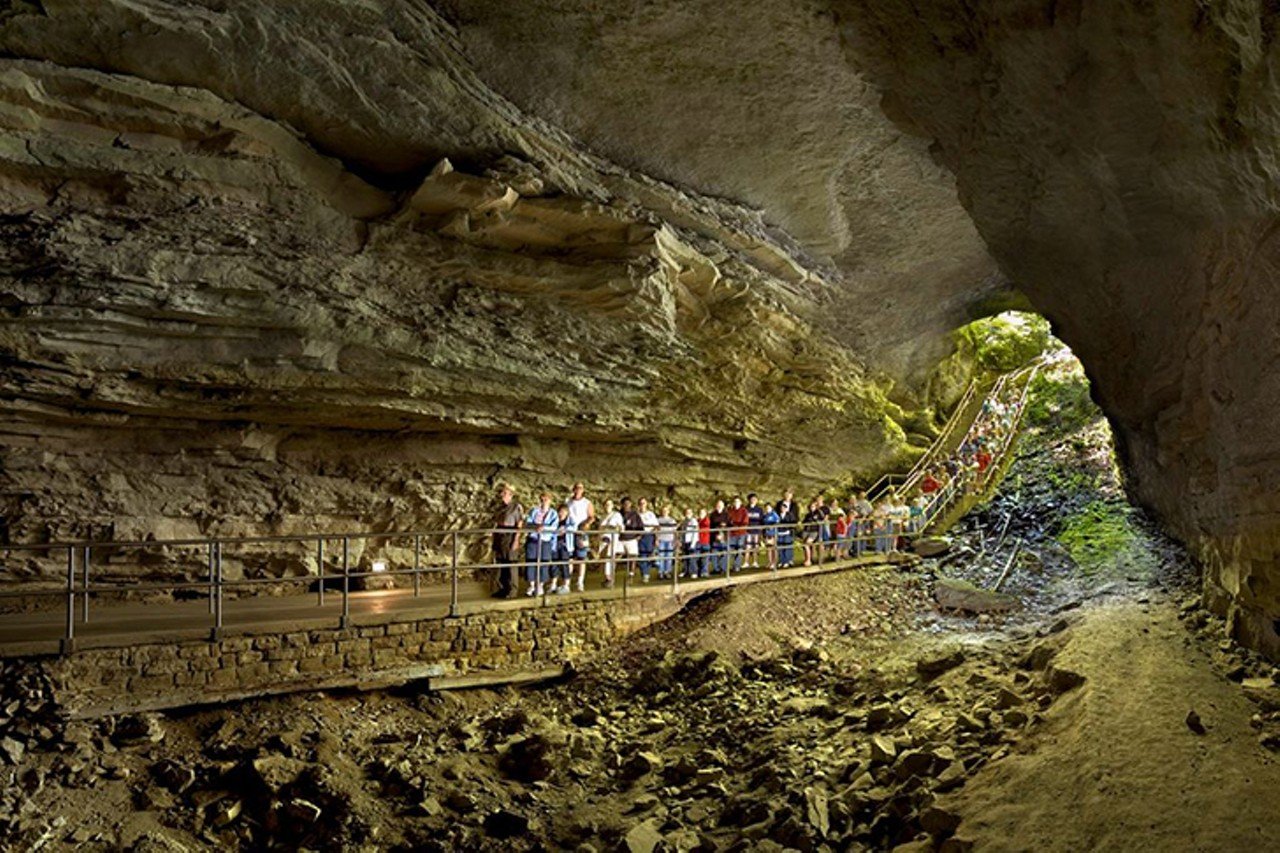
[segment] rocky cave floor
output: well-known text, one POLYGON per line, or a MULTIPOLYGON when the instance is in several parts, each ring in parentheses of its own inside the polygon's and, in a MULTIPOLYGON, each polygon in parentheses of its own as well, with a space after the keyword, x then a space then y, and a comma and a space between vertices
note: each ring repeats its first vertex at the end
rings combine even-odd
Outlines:
POLYGON ((223 849, 956 850, 1206 849, 1280 849, 1280 670, 1222 640, 1222 625, 1196 605, 1194 575, 1184 557, 1120 502, 1114 470, 1096 423, 1073 441, 1033 434, 996 497, 963 520, 949 552, 938 559, 729 590, 700 599, 677 617, 642 633, 558 684, 434 694, 416 689, 300 695, 208 708, 61 724, 41 704, 42 685, 33 673, 11 664, 4 672, 3 747, 7 767, 0 819, 4 849, 169 850, 223 849), (934 597, 940 573, 989 587, 1006 568, 1005 599, 993 599, 994 613, 939 613, 934 597), (1080 520, 1101 526, 1079 539, 1080 520))

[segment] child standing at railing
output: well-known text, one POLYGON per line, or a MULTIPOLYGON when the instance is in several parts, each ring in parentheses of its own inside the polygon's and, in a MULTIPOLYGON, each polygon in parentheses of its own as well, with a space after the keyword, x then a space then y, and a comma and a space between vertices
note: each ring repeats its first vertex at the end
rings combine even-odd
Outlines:
POLYGON ((764 546, 767 556, 769 570, 776 570, 779 565, 779 557, 778 540, 780 516, 773 506, 765 505, 761 520, 763 526, 762 535, 764 546))

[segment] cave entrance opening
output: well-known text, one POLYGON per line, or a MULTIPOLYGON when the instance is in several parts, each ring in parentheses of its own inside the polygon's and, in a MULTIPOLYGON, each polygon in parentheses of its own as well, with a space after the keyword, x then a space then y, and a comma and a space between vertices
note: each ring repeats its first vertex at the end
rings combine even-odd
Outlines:
POLYGON ((1053 335, 1048 320, 1037 314, 1010 311, 973 322, 957 331, 959 345, 972 360, 977 374, 1000 374, 1040 358, 1041 365, 1029 387, 1018 449, 1004 480, 956 525, 960 537, 994 531, 1002 549, 999 560, 988 560, 994 573, 988 579, 979 565, 974 580, 991 583, 1002 573, 1013 580, 1005 581, 1028 598, 1056 605, 1078 594, 1081 588, 1102 583, 1148 583, 1170 568, 1170 545, 1147 515, 1130 502, 1116 455, 1114 437, 1106 417, 1094 401, 1085 369, 1066 344, 1053 335))

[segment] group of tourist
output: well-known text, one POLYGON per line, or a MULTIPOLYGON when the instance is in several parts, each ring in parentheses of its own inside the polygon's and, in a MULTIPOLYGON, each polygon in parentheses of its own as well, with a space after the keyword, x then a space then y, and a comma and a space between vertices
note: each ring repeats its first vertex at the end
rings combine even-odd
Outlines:
POLYGON ((920 483, 920 492, 929 499, 952 485, 966 493, 980 490, 994 461, 1009 433, 1017 422, 1020 411, 1020 401, 1006 403, 988 398, 956 453, 926 471, 920 483))
POLYGON ((924 472, 913 499, 908 500, 891 490, 874 503, 860 490, 842 505, 818 494, 802 509, 789 489, 774 503, 763 503, 755 493, 715 501, 711 508, 685 507, 678 512, 669 504, 651 503, 647 498, 606 500, 598 513, 580 481, 560 503, 548 492, 540 493, 537 505, 526 510, 509 486, 501 487, 499 506, 492 520, 494 558, 499 568, 498 597, 517 597, 522 569, 526 596, 584 591, 588 563, 602 567, 605 587, 612 587, 618 567, 648 583, 653 579, 706 578, 751 568, 784 569, 831 559, 897 552, 904 538, 923 531, 932 503, 950 487, 952 494, 979 488, 1020 414, 1021 401, 1007 403, 988 398, 956 453, 924 472))
POLYGON ((601 565, 605 587, 612 587, 619 567, 643 581, 704 578, 754 568, 785 569, 797 564, 807 566, 830 559, 897 552, 902 537, 921 531, 928 501, 924 494, 907 503, 891 491, 874 504, 860 490, 843 507, 819 494, 802 510, 790 489, 775 503, 762 503, 756 493, 716 500, 710 509, 686 507, 677 513, 670 504, 652 505, 647 498, 606 500, 598 513, 583 484, 576 483, 567 499, 557 503, 549 492, 540 493, 537 505, 525 510, 509 485, 501 487, 500 502, 492 522, 494 559, 499 568, 498 597, 516 597, 519 593, 519 571, 523 570, 526 596, 584 591, 588 562, 601 565))

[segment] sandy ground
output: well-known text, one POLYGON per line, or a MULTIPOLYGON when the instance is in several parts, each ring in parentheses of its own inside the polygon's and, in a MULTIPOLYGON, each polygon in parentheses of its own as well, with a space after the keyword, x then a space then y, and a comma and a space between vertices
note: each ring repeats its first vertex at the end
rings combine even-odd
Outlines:
POLYGON ((948 804, 964 817, 962 836, 975 842, 977 850, 1012 851, 1150 850, 1155 851, 1255 851, 1280 849, 1280 761, 1260 745, 1249 719, 1258 710, 1238 685, 1217 672, 1203 644, 1182 626, 1172 603, 1144 604, 1129 602, 1094 608, 1076 625, 1058 661, 1085 676, 1086 683, 1046 712, 1044 724, 1016 753, 981 770, 948 804), (1190 709, 1198 712, 1208 732, 1195 735, 1185 722, 1190 709))

